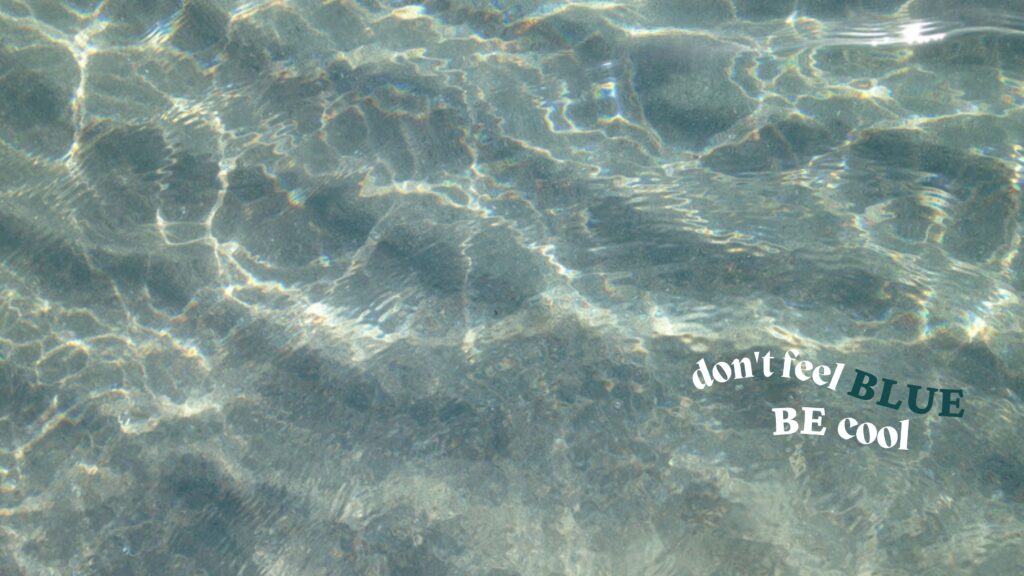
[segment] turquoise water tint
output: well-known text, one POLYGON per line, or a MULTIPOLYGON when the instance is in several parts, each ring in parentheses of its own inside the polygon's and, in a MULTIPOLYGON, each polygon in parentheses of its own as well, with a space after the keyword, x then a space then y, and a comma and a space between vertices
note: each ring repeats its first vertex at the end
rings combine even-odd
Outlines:
POLYGON ((0 0, 0 575, 537 575, 1024 575, 1024 261, 1020 188, 1024 161, 1024 7, 1019 0, 423 0, 0 0), (763 373, 698 390, 693 370, 770 351, 779 363, 789 349, 817 366, 846 365, 834 388, 763 373), (779 408, 821 408, 825 434, 774 435, 779 408), (906 451, 840 437, 844 417, 904 433, 906 451), (850 395, 857 369, 877 377, 874 396, 850 395), (962 390, 963 417, 939 415, 943 408, 945 390, 962 390), (934 407, 919 415, 908 408, 912 386, 920 407, 933 387, 934 407))

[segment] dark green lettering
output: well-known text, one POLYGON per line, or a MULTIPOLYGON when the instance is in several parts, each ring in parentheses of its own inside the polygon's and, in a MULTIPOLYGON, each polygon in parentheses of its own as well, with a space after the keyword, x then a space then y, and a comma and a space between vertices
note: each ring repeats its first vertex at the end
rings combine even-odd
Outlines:
POLYGON ((951 407, 955 407, 959 408, 960 399, 963 395, 963 391, 956 389, 942 389, 943 407, 940 416, 962 417, 964 413, 964 409, 960 409, 959 413, 952 413, 950 410, 951 407), (950 399, 953 394, 957 394, 960 397, 955 400, 950 399))
POLYGON ((933 388, 928 388, 927 405, 923 408, 917 407, 917 398, 921 387, 916 385, 907 385, 910 391, 909 393, 908 406, 913 413, 920 414, 924 414, 930 411, 933 403, 934 395, 937 389, 933 388))
POLYGON ((855 368, 856 378, 853 386, 847 395, 863 400, 870 400, 874 395, 873 387, 877 382, 877 378, 871 374, 855 368), (857 390, 864 390, 864 395, 859 394, 857 390))
POLYGON ((880 399, 877 404, 881 406, 893 409, 897 409, 902 405, 902 400, 898 400, 894 405, 890 401, 890 395, 892 391, 892 387, 897 384, 897 381, 883 378, 883 387, 880 399))

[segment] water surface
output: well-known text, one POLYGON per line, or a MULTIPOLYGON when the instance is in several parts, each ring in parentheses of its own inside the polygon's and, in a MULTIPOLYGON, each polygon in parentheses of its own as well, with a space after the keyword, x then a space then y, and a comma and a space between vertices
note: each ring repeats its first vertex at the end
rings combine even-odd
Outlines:
POLYGON ((1 0, 0 5, 0 574, 485 575, 1024 574, 1024 482, 1021 185, 1024 151, 1024 16, 1014 0, 651 0, 636 2, 281 0, 1 0), (964 390, 964 418, 911 415, 909 451, 883 450, 827 435, 774 437, 772 407, 824 406, 831 430, 843 415, 890 426, 909 415, 845 396, 855 367, 907 384, 964 390), (698 389, 690 381, 696 363, 792 348, 816 362, 848 365, 839 393, 776 377, 698 389))

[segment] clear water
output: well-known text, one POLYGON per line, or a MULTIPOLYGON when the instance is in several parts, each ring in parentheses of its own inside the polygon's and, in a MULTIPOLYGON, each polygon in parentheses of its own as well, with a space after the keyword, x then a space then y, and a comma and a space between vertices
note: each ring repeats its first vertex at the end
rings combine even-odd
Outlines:
POLYGON ((1020 186, 1024 160, 1024 12, 1019 0, 653 0, 630 2, 283 0, 1 0, 0 5, 0 574, 478 575, 1024 574, 1024 368, 1020 186), (690 381, 696 363, 793 348, 817 363, 846 363, 838 391, 774 377, 696 389, 690 381), (855 367, 906 384, 964 390, 962 419, 895 411, 847 396, 855 367), (908 451, 886 450, 841 439, 834 429, 844 415, 886 426, 910 417, 908 451), (773 436, 773 407, 824 407, 827 435, 773 436))

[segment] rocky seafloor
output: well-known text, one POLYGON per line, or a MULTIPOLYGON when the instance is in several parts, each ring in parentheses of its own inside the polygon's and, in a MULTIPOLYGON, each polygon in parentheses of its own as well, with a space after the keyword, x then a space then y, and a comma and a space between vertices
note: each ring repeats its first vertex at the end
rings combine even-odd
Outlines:
POLYGON ((0 0, 0 574, 479 575, 1024 574, 1024 371, 1020 184, 1024 161, 1024 14, 1016 0, 652 0, 635 2, 433 1, 0 0), (891 424, 894 412, 807 384, 764 378, 697 391, 689 379, 698 359, 721 360, 768 349, 860 368, 905 384, 964 389, 965 417, 912 416, 909 451, 882 450, 827 436, 774 437, 773 406, 823 406, 828 413, 891 424))

